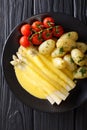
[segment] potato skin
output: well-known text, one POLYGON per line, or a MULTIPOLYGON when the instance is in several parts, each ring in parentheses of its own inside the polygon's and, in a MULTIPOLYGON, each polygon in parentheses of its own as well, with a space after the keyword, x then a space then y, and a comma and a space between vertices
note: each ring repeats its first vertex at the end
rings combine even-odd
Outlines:
POLYGON ((39 53, 43 54, 44 55, 48 55, 52 52, 55 47, 55 43, 56 44, 54 40, 50 39, 45 41, 39 46, 38 50, 39 48, 39 53))
POLYGON ((87 51, 87 47, 86 43, 82 42, 76 42, 77 46, 77 47, 81 52, 85 53, 87 51))
POLYGON ((84 54, 85 53, 83 53, 78 49, 73 49, 71 52, 71 56, 73 60, 77 65, 81 66, 85 65, 84 54))
POLYGON ((61 58, 53 58, 52 61, 55 67, 57 67, 59 69, 63 69, 67 66, 66 65, 65 61, 61 58))
POLYGON ((67 39, 69 39, 67 38, 74 40, 75 42, 78 38, 78 33, 74 31, 70 31, 72 32, 68 32, 64 34, 59 38, 64 39, 62 38, 67 39))
POLYGON ((65 55, 63 59, 65 60, 67 67, 67 69, 71 70, 69 71, 74 71, 77 67, 77 66, 74 62, 70 54, 66 54, 68 55, 65 55))
POLYGON ((77 79, 82 79, 87 78, 87 66, 81 66, 83 67, 79 67, 73 74, 74 78, 77 79))
POLYGON ((58 40, 56 44, 57 48, 63 48, 65 52, 69 52, 70 51, 74 48, 76 48, 76 42, 71 39, 65 39, 62 38, 58 39, 58 40))
POLYGON ((66 53, 63 48, 55 48, 51 54, 52 57, 63 57, 66 53))

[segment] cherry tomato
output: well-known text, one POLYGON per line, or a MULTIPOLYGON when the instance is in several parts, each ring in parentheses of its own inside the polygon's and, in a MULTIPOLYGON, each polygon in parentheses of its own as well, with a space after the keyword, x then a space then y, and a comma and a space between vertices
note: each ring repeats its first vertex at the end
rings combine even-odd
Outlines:
POLYGON ((48 29, 47 29, 42 32, 42 36, 44 40, 47 40, 52 38, 52 31, 48 29))
POLYGON ((43 20, 43 24, 45 28, 53 27, 55 23, 54 24, 54 19, 51 17, 47 17, 43 20))
POLYGON ((30 24, 26 24, 21 27, 21 31, 22 35, 26 36, 30 36, 32 33, 30 24))
POLYGON ((40 45, 43 41, 41 34, 34 34, 32 37, 32 43, 35 45, 40 45))
POLYGON ((29 41, 27 36, 22 36, 19 41, 20 45, 21 45, 25 47, 26 47, 30 46, 31 42, 30 44, 30 41, 29 41))
POLYGON ((64 31, 63 27, 59 25, 60 26, 57 26, 53 27, 53 35, 57 37, 60 37, 64 32, 64 31))
POLYGON ((33 22, 32 27, 33 31, 38 32, 42 30, 44 26, 43 26, 42 22, 38 21, 34 21, 36 22, 33 22))

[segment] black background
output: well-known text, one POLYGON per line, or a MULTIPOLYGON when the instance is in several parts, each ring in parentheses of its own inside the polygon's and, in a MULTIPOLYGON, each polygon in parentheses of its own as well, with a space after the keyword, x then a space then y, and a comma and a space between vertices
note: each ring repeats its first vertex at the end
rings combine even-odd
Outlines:
MULTIPOLYGON (((15 96, 10 90, 4 79, 1 67, 1 63, 0 65, 0 130, 55 130, 86 130, 87 128, 87 105, 87 101, 82 105, 78 108, 71 111, 66 112, 62 113, 57 113, 53 114, 40 112, 32 109, 23 104, 22 102, 18 100, 15 96)), ((0 58, 1 60, 2 49, 6 39, 9 34, 13 28, 17 25, 23 20, 36 14, 46 12, 60 12, 71 15, 72 16, 77 18, 85 24, 87 24, 87 1, 85 0, 24 0, 0 0, 0 58)))

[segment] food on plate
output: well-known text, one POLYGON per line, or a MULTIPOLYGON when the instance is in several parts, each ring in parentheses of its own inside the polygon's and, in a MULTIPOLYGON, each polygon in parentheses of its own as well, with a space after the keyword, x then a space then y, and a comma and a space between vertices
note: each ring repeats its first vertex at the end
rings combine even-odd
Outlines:
POLYGON ((87 78, 87 56, 86 52, 87 50, 87 46, 85 43, 77 41, 79 37, 78 38, 78 33, 75 31, 64 33, 64 28, 60 25, 55 25, 54 19, 51 17, 47 17, 42 20, 44 21, 34 21, 31 26, 30 24, 25 26, 23 25, 21 28, 21 33, 22 35, 19 41, 20 45, 16 54, 12 56, 12 60, 13 59, 10 63, 14 66, 15 73, 18 80, 22 87, 28 92, 32 95, 38 98, 42 99, 46 99, 52 104, 56 103, 58 106, 63 100, 64 102, 69 95, 71 90, 75 88, 76 84, 77 83, 73 80, 87 78), (24 27, 24 31, 23 28, 23 26, 24 27), (24 34, 23 31, 25 32, 24 34))
MULTIPOLYGON (((35 20, 37 21, 35 21, 31 24, 26 24, 22 25, 20 31, 23 36, 27 36, 30 43, 31 42, 33 43, 31 44, 37 45, 37 46, 41 44, 43 41, 54 38, 59 37, 64 33, 64 30, 62 26, 60 25, 56 26, 58 25, 54 26, 55 24, 54 19, 51 17, 47 17, 42 20, 44 21, 35 20)), ((21 44, 22 46, 27 47, 29 46, 24 45, 26 44, 21 44)), ((20 41, 19 42, 20 44, 20 41)))
POLYGON ((24 24, 23 26, 22 24, 21 31, 22 35, 26 36, 30 36, 32 34, 31 29, 31 25, 29 24, 24 24))
POLYGON ((72 71, 76 70, 77 66, 74 62, 71 56, 71 54, 66 54, 63 58, 64 62, 65 61, 67 67, 68 65, 68 69, 71 71, 72 71))
POLYGON ((43 28, 44 27, 42 22, 40 21, 36 21, 34 22, 33 22, 31 26, 33 31, 36 32, 38 32, 42 30, 43 28))
POLYGON ((21 43, 19 44, 25 47, 29 47, 31 43, 29 42, 31 41, 29 41, 27 36, 23 36, 21 37, 19 42, 21 43))
POLYGON ((55 66, 60 69, 62 69, 66 68, 66 63, 62 58, 58 57, 54 58, 53 57, 52 61, 54 65, 55 66))
POLYGON ((53 27, 55 24, 55 22, 53 18, 51 17, 46 17, 45 19, 44 17, 43 24, 45 28, 53 27))
POLYGON ((39 53, 46 55, 49 55, 53 50, 54 49, 56 44, 54 40, 50 39, 45 41, 38 47, 39 53))
POLYGON ((41 38, 41 34, 33 34, 32 37, 31 42, 35 45, 40 45, 43 41, 42 36, 41 38))
POLYGON ((79 67, 74 73, 74 77, 77 79, 80 79, 87 78, 87 66, 83 66, 79 67))
POLYGON ((73 40, 74 41, 78 40, 78 33, 74 31, 72 31, 70 32, 65 33, 61 36, 62 40, 64 37, 64 39, 68 39, 68 38, 73 40))
POLYGON ((54 101, 55 102, 58 104, 63 100, 65 100, 69 94, 68 90, 70 90, 75 87, 75 83, 67 76, 61 71, 56 69, 55 67, 53 70, 52 62, 46 57, 43 59, 48 62, 44 62, 42 58, 40 57, 43 57, 36 49, 32 48, 31 47, 26 49, 21 46, 19 49, 19 51, 17 53, 17 58, 16 60, 13 58, 15 60, 11 61, 11 63, 12 64, 17 67, 16 68, 20 69, 20 73, 21 72, 23 68, 23 70, 26 76, 28 76, 31 80, 34 79, 34 81, 32 83, 33 85, 38 84, 38 88, 43 90, 43 93, 47 92, 47 96, 45 98, 51 97, 54 101), (59 76, 57 72, 57 70, 60 74, 59 76), (13 63, 16 62, 16 64, 13 63), (50 66, 50 67, 47 66, 51 65, 50 66), (68 79, 68 83, 67 81, 68 79))
POLYGON ((43 31, 42 34, 42 38, 45 40, 51 39, 52 37, 52 32, 53 34, 52 30, 48 29, 47 29, 43 31))
POLYGON ((28 72, 26 71, 28 70, 24 69, 24 65, 22 63, 20 67, 20 65, 14 67, 15 71, 15 72, 17 79, 23 88, 28 92, 33 95, 35 95, 35 96, 40 98, 43 99, 45 98, 46 93, 44 94, 43 90, 38 88, 38 84, 34 84, 32 76, 31 79, 28 77, 26 73, 28 72))
POLYGON ((79 50, 79 49, 76 48, 71 51, 71 56, 73 60, 77 65, 81 66, 85 65, 85 62, 84 53, 79 50))
POLYGON ((52 30, 53 32, 53 36, 55 36, 59 38, 64 32, 64 30, 62 26, 58 25, 56 26, 54 26, 52 30))
POLYGON ((57 48, 62 48, 64 52, 65 50, 66 53, 70 51, 74 48, 76 47, 76 42, 71 39, 66 38, 68 39, 66 39, 60 38, 58 39, 56 44, 57 48))
POLYGON ((64 47, 58 47, 60 48, 55 48, 51 54, 52 57, 63 57, 66 53, 63 48, 64 47))
POLYGON ((71 79, 74 80, 74 77, 72 71, 70 71, 67 67, 63 69, 60 70, 63 72, 71 79))
POLYGON ((81 52, 85 53, 87 50, 87 45, 83 42, 77 42, 77 47, 81 52))

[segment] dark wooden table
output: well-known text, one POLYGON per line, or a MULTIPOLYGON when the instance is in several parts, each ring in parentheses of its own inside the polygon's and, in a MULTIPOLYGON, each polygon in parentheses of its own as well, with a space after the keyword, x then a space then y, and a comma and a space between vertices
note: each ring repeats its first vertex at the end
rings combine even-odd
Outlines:
MULTIPOLYGON (((86 130, 87 128, 87 101, 82 105, 78 108, 68 112, 60 113, 53 114, 40 112, 32 109, 28 107, 16 98, 14 94, 12 93, 7 85, 2 73, 1 64, 0 65, 0 130, 86 130)), ((83 23, 87 24, 87 0, 0 0, 0 60, 3 46, 6 39, 11 30, 18 24, 23 20, 36 14, 46 12, 51 12, 49 11, 56 12, 62 12, 66 14, 68 14, 77 18, 83 22, 83 23)))

